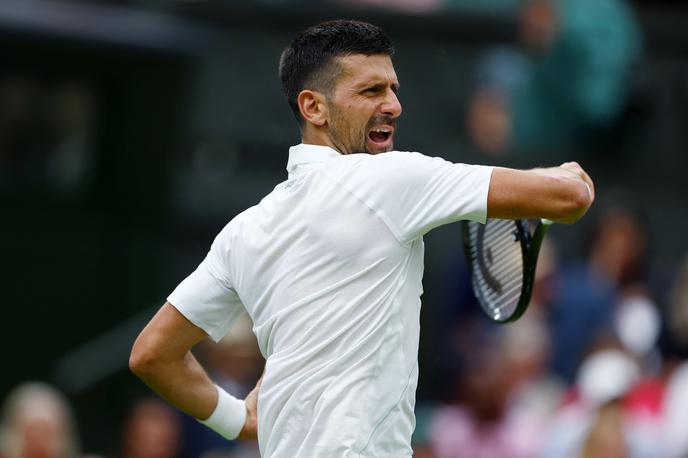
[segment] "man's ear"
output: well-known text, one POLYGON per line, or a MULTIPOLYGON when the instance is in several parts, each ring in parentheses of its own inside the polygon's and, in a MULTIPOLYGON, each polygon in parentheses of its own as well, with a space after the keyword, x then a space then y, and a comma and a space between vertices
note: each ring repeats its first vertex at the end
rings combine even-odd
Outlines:
POLYGON ((298 94, 297 101, 301 115, 306 121, 319 127, 323 126, 327 122, 328 112, 328 108, 324 94, 316 91, 304 90, 298 94))

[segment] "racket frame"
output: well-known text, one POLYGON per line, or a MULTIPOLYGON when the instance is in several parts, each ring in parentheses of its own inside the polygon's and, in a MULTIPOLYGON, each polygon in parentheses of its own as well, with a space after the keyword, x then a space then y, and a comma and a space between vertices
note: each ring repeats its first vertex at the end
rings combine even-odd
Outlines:
POLYGON ((475 275, 471 252, 471 242, 469 228, 469 221, 464 221, 463 228, 463 242, 465 254, 468 261, 473 292, 481 307, 489 318, 496 323, 505 324, 513 322, 519 319, 527 309, 530 302, 540 248, 545 234, 552 222, 548 220, 539 220, 535 229, 531 235, 529 220, 520 219, 512 220, 521 246, 523 275, 521 291, 518 304, 511 315, 502 319, 496 318, 492 312, 484 306, 483 292, 475 287, 473 279, 475 275))

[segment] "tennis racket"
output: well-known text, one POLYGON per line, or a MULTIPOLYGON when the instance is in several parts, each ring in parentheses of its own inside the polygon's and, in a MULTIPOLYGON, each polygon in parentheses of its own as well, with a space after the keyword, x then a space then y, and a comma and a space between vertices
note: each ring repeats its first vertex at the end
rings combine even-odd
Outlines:
POLYGON ((552 222, 548 220, 539 220, 532 234, 528 220, 512 220, 488 219, 485 225, 468 220, 463 222, 463 240, 465 252, 469 263, 472 287, 477 300, 490 319, 499 323, 506 323, 515 321, 523 314, 529 305, 540 247, 545 234, 552 222))

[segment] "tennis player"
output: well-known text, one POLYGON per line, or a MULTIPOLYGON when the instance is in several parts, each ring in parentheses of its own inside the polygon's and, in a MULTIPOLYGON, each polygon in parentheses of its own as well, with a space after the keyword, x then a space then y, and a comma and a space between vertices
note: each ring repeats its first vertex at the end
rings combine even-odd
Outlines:
POLYGON ((458 164, 412 152, 392 151, 396 122, 403 110, 398 98, 399 84, 392 62, 393 47, 385 33, 375 25, 351 20, 335 20, 316 25, 298 34, 281 56, 279 71, 288 103, 299 121, 302 143, 289 149, 288 180, 277 185, 260 203, 235 217, 218 235, 202 263, 173 292, 133 345, 130 368, 162 397, 227 438, 258 438, 261 455, 273 458, 410 457, 418 368, 419 316, 425 233, 437 226, 464 219, 542 217, 570 224, 585 214, 595 195, 592 181, 577 163, 527 171, 458 164), (246 311, 250 315, 266 365, 262 379, 245 400, 239 400, 215 385, 189 351, 203 338, 221 339, 235 320, 246 311))

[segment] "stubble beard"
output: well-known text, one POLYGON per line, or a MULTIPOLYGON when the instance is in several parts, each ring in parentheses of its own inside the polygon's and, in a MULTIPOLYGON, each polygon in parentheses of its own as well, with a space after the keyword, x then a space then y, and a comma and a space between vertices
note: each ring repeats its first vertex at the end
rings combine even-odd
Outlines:
POLYGON ((361 140, 361 136, 349 130, 340 129, 339 126, 333 126, 331 133, 331 137, 333 142, 338 148, 342 154, 347 154, 368 153, 365 136, 361 140))
MULTIPOLYGON (((376 123, 380 123, 380 118, 372 118, 361 132, 354 132, 350 129, 344 128, 337 123, 330 123, 330 137, 337 150, 342 154, 369 154, 373 155, 391 151, 393 150, 393 142, 383 150, 373 150, 369 149, 369 145, 367 133, 376 123)), ((385 121, 390 125, 394 121, 385 121)))

